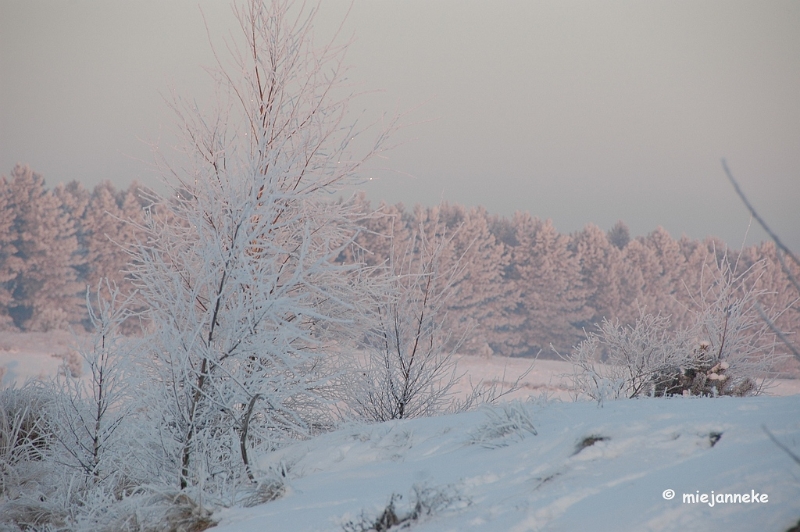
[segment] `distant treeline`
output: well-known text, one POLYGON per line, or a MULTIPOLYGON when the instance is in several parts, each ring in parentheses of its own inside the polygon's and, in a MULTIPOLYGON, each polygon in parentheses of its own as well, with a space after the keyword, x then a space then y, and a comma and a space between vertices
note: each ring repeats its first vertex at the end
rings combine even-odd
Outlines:
MULTIPOLYGON (((754 283, 768 291, 761 304, 785 309, 792 304, 789 282, 781 268, 772 242, 733 251, 717 238, 675 240, 661 227, 646 236, 633 238, 622 221, 606 232, 592 224, 570 235, 560 234, 551 223, 520 212, 509 218, 488 214, 485 209, 445 203, 435 207, 416 206, 408 211, 401 205, 372 205, 362 196, 356 198, 365 217, 354 221, 355 245, 340 256, 343 261, 359 260, 377 266, 394 259, 393 248, 422 228, 427 238, 441 238, 447 245, 436 265, 443 271, 457 271, 447 313, 453 340, 464 338, 463 353, 517 356, 552 355, 554 349, 564 354, 604 317, 632 323, 641 308, 670 315, 675 326, 686 325, 704 287, 715 281, 717 265, 726 261, 742 272, 758 263, 754 283)), ((87 286, 96 287, 101 278, 109 278, 128 291, 132 287, 125 273, 129 257, 121 245, 142 237, 137 227, 143 220, 152 195, 135 183, 126 190, 116 190, 110 182, 103 182, 90 191, 76 181, 47 190, 43 178, 26 166, 16 166, 9 177, 0 178, 0 330, 43 331, 86 323, 85 295, 87 286)), ((800 313, 796 304, 781 316, 780 327, 785 331, 800 330, 800 313)))

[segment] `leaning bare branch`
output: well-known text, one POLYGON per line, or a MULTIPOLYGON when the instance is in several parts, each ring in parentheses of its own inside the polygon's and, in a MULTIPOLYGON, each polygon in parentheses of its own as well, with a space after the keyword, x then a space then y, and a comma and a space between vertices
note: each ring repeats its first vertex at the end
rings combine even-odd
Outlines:
POLYGON ((785 452, 800 466, 800 456, 794 453, 786 446, 781 442, 767 429, 765 425, 762 425, 762 428, 768 436, 779 448, 785 452))
POLYGON ((728 178, 735 190, 737 194, 746 206, 753 217, 761 226, 775 243, 779 249, 791 257, 794 262, 800 267, 800 260, 783 243, 778 236, 774 233, 760 216, 742 191, 727 165, 726 159, 722 159, 722 166, 728 178))
POLYGON ((786 336, 777 326, 772 319, 769 318, 761 306, 757 304, 756 307, 757 311, 762 319, 772 331, 791 352, 800 361, 800 352, 786 336))

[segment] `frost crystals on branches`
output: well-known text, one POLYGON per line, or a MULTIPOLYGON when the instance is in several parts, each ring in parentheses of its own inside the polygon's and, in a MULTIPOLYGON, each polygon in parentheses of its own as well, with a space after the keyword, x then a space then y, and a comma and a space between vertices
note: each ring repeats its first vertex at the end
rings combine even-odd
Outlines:
POLYGON ((266 2, 254 0, 236 8, 244 44, 228 44, 233 59, 230 65, 218 58, 218 68, 211 72, 222 95, 217 112, 207 116, 179 99, 175 104, 191 161, 189 171, 171 169, 171 197, 154 206, 146 223, 147 241, 135 251, 134 279, 149 310, 152 396, 148 402, 153 423, 160 428, 163 471, 172 471, 181 488, 233 485, 243 477, 257 481, 249 459, 250 450, 268 451, 288 437, 307 434, 326 420, 318 404, 325 377, 320 371, 322 355, 335 348, 337 340, 350 334, 360 298, 355 267, 333 262, 353 237, 351 202, 330 202, 330 195, 350 183, 366 161, 384 147, 387 130, 378 130, 368 147, 356 154, 352 143, 361 130, 345 121, 352 95, 344 84, 344 45, 315 46, 310 35, 316 10, 284 1, 266 2))

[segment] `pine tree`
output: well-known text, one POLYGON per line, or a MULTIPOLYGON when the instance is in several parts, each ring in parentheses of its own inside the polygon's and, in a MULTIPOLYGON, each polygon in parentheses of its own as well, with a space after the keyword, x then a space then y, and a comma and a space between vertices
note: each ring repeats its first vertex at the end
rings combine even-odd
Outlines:
POLYGON ((570 246, 573 250, 579 262, 583 287, 587 290, 587 306, 592 309, 592 315, 585 325, 588 329, 593 325, 601 322, 604 318, 611 319, 618 315, 620 304, 620 279, 622 267, 622 253, 619 247, 615 246, 603 231, 594 224, 588 224, 585 228, 571 237, 570 246))
POLYGON ((682 279, 686 268, 686 262, 679 245, 664 228, 659 227, 647 236, 644 242, 647 247, 652 250, 657 263, 657 267, 649 270, 650 276, 646 281, 650 297, 654 300, 655 308, 649 311, 671 316, 674 325, 682 325, 686 309, 680 302, 679 298, 686 290, 682 283, 682 279))
POLYGON ((461 352, 470 354, 489 355, 493 353, 492 345, 498 348, 502 340, 494 332, 503 326, 504 308, 513 297, 514 285, 504 282, 504 273, 509 259, 502 244, 497 241, 489 229, 488 213, 481 207, 467 209, 463 206, 444 203, 437 208, 431 210, 430 217, 439 215, 452 235, 448 260, 453 264, 460 262, 464 265, 461 277, 454 282, 453 293, 447 305, 449 322, 452 331, 467 331, 461 352))
POLYGON ((9 313, 9 308, 12 304, 13 300, 11 285, 21 267, 21 260, 16 256, 17 250, 14 244, 14 235, 13 231, 15 215, 11 197, 10 185, 4 175, 0 179, 0 331, 16 328, 9 313))
POLYGON ((125 225, 122 212, 117 203, 117 191, 109 181, 104 181, 96 186, 93 191, 88 205, 84 224, 87 264, 86 281, 89 286, 97 286, 101 279, 107 278, 121 288, 124 283, 124 276, 123 271, 128 261, 127 255, 118 242, 125 225))
MULTIPOLYGON (((67 215, 74 230, 77 245, 72 255, 72 267, 76 273, 76 286, 79 290, 81 298, 85 297, 85 292, 80 290, 86 287, 87 281, 87 273, 89 265, 87 259, 86 238, 84 224, 87 208, 91 194, 80 182, 74 180, 66 185, 60 184, 55 187, 52 192, 60 200, 62 211, 67 215)), ((83 321, 85 325, 89 325, 89 318, 85 304, 79 304, 74 314, 70 315, 68 319, 71 324, 83 321)))
POLYGON ((607 236, 610 243, 620 250, 624 249, 631 239, 629 230, 626 224, 620 219, 608 232, 607 236))
POLYGON ((525 320, 515 328, 514 353, 533 355, 540 351, 548 353, 551 345, 557 350, 566 351, 581 339, 581 326, 591 315, 591 309, 586 306, 586 289, 582 286, 579 261, 567 248, 568 239, 558 233, 550 220, 543 222, 528 215, 517 213, 514 218, 517 245, 511 250, 516 282, 520 291, 520 301, 517 310, 525 320))
POLYGON ((44 179, 26 166, 18 165, 13 170, 9 188, 12 209, 15 217, 12 229, 12 244, 15 249, 14 256, 19 259, 20 266, 13 279, 7 282, 13 300, 9 306, 9 313, 17 327, 27 330, 46 330, 65 327, 71 318, 78 315, 81 302, 79 295, 80 287, 76 281, 77 273, 75 268, 77 244, 74 225, 68 213, 62 207, 62 203, 56 195, 45 189, 44 179))

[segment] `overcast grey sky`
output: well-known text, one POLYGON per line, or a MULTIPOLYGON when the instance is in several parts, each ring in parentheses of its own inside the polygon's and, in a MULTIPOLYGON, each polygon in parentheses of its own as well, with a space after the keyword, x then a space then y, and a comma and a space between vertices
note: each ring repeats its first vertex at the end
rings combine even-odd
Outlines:
MULTIPOLYGON (((582 1, 355 0, 345 28, 357 38, 350 50, 351 77, 366 88, 383 89, 364 105, 388 111, 414 109, 407 119, 418 124, 399 133, 405 144, 392 152, 366 190, 371 199, 431 204, 444 200, 485 207, 491 212, 509 215, 519 209, 553 221, 559 230, 569 233, 592 221, 607 230, 618 218, 627 222, 634 234, 644 234, 661 224, 675 237, 717 235, 738 248, 750 219, 725 179, 719 160, 724 156, 755 205, 795 250, 800 250, 800 1, 666 1, 614 2, 582 1)), ((17 161, 29 164, 52 184, 77 179, 89 187, 106 178, 123 188, 134 179, 154 185, 149 142, 168 147, 174 122, 161 96, 172 89, 203 98, 209 82, 201 67, 213 64, 200 6, 217 41, 234 27, 228 2, 203 0, 69 1, 0 0, 0 172, 7 175, 17 161)), ((318 24, 324 34, 343 17, 349 2, 326 0, 318 24)), ((763 239, 763 233, 752 228, 749 242, 763 239)))

